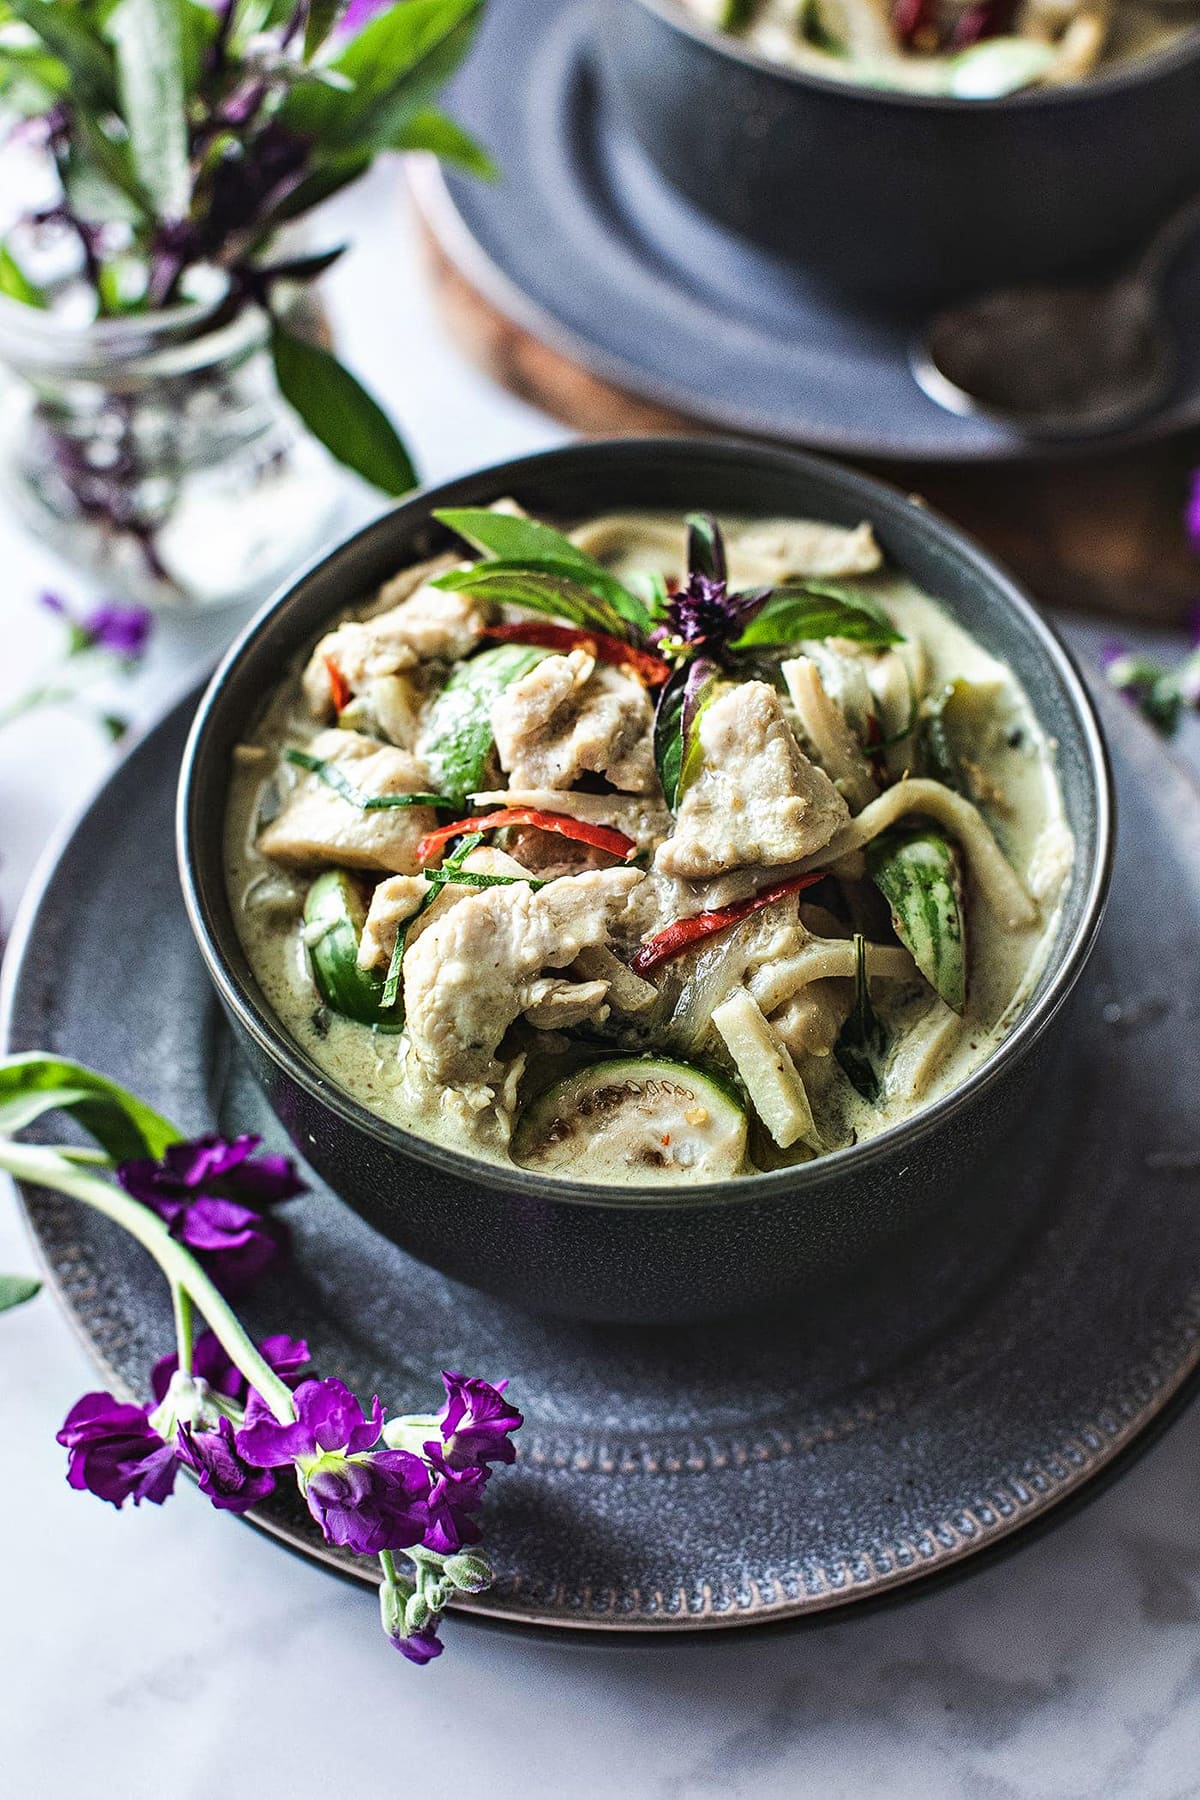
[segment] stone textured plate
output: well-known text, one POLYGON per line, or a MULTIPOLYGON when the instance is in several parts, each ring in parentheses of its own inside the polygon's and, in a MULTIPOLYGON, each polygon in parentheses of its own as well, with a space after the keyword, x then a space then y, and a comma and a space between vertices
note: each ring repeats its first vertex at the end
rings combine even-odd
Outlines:
MULTIPOLYGON (((918 316, 857 309, 815 286, 802 271, 750 246, 703 217, 669 189, 626 134, 610 130, 592 70, 592 44, 600 12, 595 0, 506 0, 485 17, 477 47, 449 91, 451 108, 485 144, 503 173, 494 185, 424 167, 415 172, 418 200, 444 252, 470 285, 517 324, 612 386, 707 423, 847 455, 919 461, 1035 460, 1071 452, 1070 443, 1049 449, 992 422, 948 415, 922 393, 908 371, 907 346, 918 316)), ((1088 451, 1166 435, 1200 417, 1200 248, 1198 242, 1174 269, 1169 300, 1183 347, 1178 389, 1173 402, 1125 436, 1073 446, 1088 451)))
MULTIPOLYGON (((1123 834, 1110 913, 1079 1004, 1065 1105, 1028 1121, 1029 1154, 966 1198, 996 1216, 987 1264, 962 1262, 949 1238, 893 1262, 820 1313, 675 1332, 600 1330, 535 1320, 446 1280, 377 1238, 332 1195, 319 1189, 293 1206, 295 1265, 254 1296, 252 1326, 306 1334, 320 1368, 403 1411, 428 1407, 443 1366, 509 1378, 527 1418, 519 1464, 493 1485, 489 1532, 501 1579, 475 1610, 506 1621, 653 1634, 777 1621, 853 1605, 955 1569, 1046 1517, 1119 1462, 1186 1391, 1200 1356, 1200 1123, 1195 1054, 1200 1008, 1200 810, 1195 789, 1137 720, 1109 704, 1123 834)), ((68 838, 25 910, 9 968, 7 1036, 11 1049, 44 1047, 80 1058, 125 1080, 190 1132, 216 1125, 283 1136, 238 1065, 188 932, 174 876, 172 813, 176 771, 192 704, 184 703, 135 748, 68 838)), ((27 1204, 44 1257, 72 1318, 117 1389, 141 1391, 149 1363, 171 1340, 166 1290, 142 1252, 112 1227, 68 1202, 32 1195, 27 1204)), ((315 1536, 298 1504, 272 1499, 257 1522, 306 1555, 344 1566, 315 1536)))

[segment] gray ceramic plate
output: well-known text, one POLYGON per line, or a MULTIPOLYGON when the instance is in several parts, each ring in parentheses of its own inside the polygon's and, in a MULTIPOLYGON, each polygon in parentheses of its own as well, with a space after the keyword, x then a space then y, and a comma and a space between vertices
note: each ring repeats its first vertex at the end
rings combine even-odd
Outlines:
MULTIPOLYGON (((608 129, 590 60, 598 13, 593 0, 507 0, 485 17, 477 47, 451 88, 451 108, 489 148, 503 174, 495 185, 425 167, 415 171, 418 199, 445 252, 473 286, 534 335, 616 386, 708 423, 850 456, 923 461, 1020 460, 1046 456, 1048 450, 992 422, 946 414, 922 393, 908 371, 907 346, 917 318, 855 309, 806 280, 803 272, 728 234, 674 195, 625 134, 608 129)), ((1173 402, 1121 441, 1162 437, 1200 418, 1200 249, 1178 263, 1168 299, 1184 344, 1179 383, 1173 402)))
MULTIPOLYGON (((534 1320, 411 1262, 323 1190, 293 1205, 295 1265, 254 1299, 252 1326, 306 1334, 320 1368, 404 1411, 428 1407, 443 1366, 507 1377, 527 1419, 520 1462, 491 1489, 490 1541, 502 1578, 477 1609, 495 1619, 648 1635, 793 1619, 867 1601, 954 1570, 1049 1516, 1127 1456, 1183 1397, 1200 1357, 1200 1121, 1195 1073, 1200 953, 1200 813, 1196 791, 1139 723, 1109 702, 1123 833, 1109 916, 1082 988, 1066 1105, 1054 1110, 1056 1137, 1032 1116, 1025 1172, 1001 1167, 972 1199, 996 1219, 986 1265, 961 1263, 951 1241, 935 1242, 840 1298, 823 1314, 669 1332, 577 1328, 534 1320)), ((72 834, 26 909, 9 967, 8 1047, 57 1049, 119 1076, 187 1129, 258 1129, 275 1144, 281 1132, 238 1065, 186 925, 174 871, 171 810, 190 701, 136 746, 72 834)), ((141 1391, 149 1364, 171 1341, 167 1292, 140 1251, 108 1224, 64 1201, 31 1196, 33 1229, 70 1315, 116 1388, 141 1391)), ((257 1522, 302 1553, 341 1567, 295 1506, 273 1498, 257 1522)))

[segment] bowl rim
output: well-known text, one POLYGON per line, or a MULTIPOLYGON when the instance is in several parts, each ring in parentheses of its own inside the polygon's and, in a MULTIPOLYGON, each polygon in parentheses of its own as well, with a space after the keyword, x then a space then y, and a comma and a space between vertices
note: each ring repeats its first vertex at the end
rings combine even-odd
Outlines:
POLYGON ((1092 77, 1059 86, 1024 89, 1011 94, 977 99, 945 94, 927 94, 872 86, 857 81, 827 77, 812 71, 772 61, 733 36, 692 17, 680 0, 634 0, 665 25, 718 55, 724 55, 753 71, 826 95, 843 94, 854 103, 968 116, 1073 107, 1142 85, 1194 62, 1200 68, 1200 23, 1189 27, 1178 40, 1092 77))
MULTIPOLYGON (((806 1193, 868 1170, 947 1126, 1036 1045, 1070 994, 1092 950, 1107 900, 1115 847, 1115 802, 1112 769, 1098 719, 1074 658, 1013 577, 959 529, 915 495, 822 456, 734 439, 654 437, 586 441, 511 459, 418 489, 302 568, 245 625, 224 655, 203 693, 186 741, 177 789, 176 846, 179 877, 189 924, 215 988, 230 1016, 268 1059, 314 1101, 400 1159, 415 1160, 454 1178, 542 1201, 611 1210, 706 1211, 719 1204, 803 1203, 806 1193), (802 1164, 709 1182, 621 1184, 579 1182, 495 1162, 428 1140, 370 1111, 306 1056, 259 994, 229 965, 197 870, 216 859, 216 887, 225 894, 224 835, 203 831, 197 799, 230 674, 312 580, 358 561, 364 545, 428 523, 435 506, 482 503, 477 490, 489 487, 499 499, 530 476, 544 477, 565 465, 584 466, 598 459, 619 463, 753 462, 834 486, 861 503, 872 522, 915 519, 960 568, 965 565, 1022 621, 1049 662, 1077 723, 1092 789, 1096 823, 1087 864, 1073 873, 1087 884, 1077 923, 1039 994, 987 1057, 952 1091, 872 1137, 802 1164)), ((355 593, 360 583, 348 578, 345 591, 355 593)))

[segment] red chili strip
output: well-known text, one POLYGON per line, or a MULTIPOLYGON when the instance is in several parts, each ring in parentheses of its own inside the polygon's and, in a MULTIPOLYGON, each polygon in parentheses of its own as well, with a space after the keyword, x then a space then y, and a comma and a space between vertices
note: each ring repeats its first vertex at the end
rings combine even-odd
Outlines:
POLYGON ((600 661, 613 666, 630 668, 647 687, 662 686, 668 679, 672 670, 665 661, 649 652, 640 650, 616 637, 582 628, 530 621, 521 623, 486 627, 483 633, 486 637, 500 641, 514 641, 565 652, 574 649, 583 649, 600 661))
POLYGON ((477 818, 462 819, 441 827, 423 837, 417 847, 417 861, 427 867, 452 838, 468 833, 487 832, 510 826, 526 825, 557 834, 605 851, 625 861, 636 854, 637 844, 625 834, 613 828, 588 823, 566 816, 529 808, 501 809, 477 818))
POLYGON ((787 896, 799 893, 823 879, 823 871, 797 877, 763 890, 746 901, 721 909, 704 912, 676 921, 644 942, 631 960, 630 966, 635 973, 642 975, 707 938, 741 921, 755 912, 787 896))
POLYGON ((351 697, 351 689, 346 679, 334 659, 326 655, 323 659, 330 683, 332 700, 335 711, 339 714, 349 704, 351 697))

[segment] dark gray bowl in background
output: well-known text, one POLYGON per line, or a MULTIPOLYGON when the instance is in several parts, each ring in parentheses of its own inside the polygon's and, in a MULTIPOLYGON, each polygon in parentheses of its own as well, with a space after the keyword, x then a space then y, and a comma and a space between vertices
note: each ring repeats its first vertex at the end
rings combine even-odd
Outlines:
POLYGON ((728 228, 850 293, 882 299, 936 299, 1021 279, 1062 277, 1134 250, 1168 211, 1200 187, 1200 30, 1164 51, 1075 85, 982 102, 901 94, 823 78, 769 63, 731 37, 706 29, 671 0, 603 0, 597 40, 603 84, 613 114, 677 191, 728 228))
POLYGON ((264 610, 229 651, 200 706, 184 759, 179 800, 179 865, 192 928, 243 1051, 295 1147, 368 1222, 419 1258, 528 1308, 595 1321, 663 1323, 716 1317, 776 1304, 827 1287, 923 1224, 968 1234, 991 1229, 978 1184, 1016 1140, 1034 1142, 1045 1119, 1048 1031, 1090 953, 1107 893, 1113 830, 1108 766, 1098 727, 1074 665, 1024 595, 983 553, 925 508, 882 484, 807 455, 731 443, 669 440, 588 444, 504 464, 413 497, 332 552, 264 610), (221 848, 231 755, 293 654, 316 637, 334 613, 446 539, 430 515, 435 507, 486 504, 508 494, 542 516, 569 520, 607 509, 636 507, 813 516, 850 526, 870 518, 890 559, 947 606, 988 650, 1010 661, 1059 748, 1060 773, 1077 849, 1076 868, 1056 947, 1030 1005, 1007 1040, 956 1092, 880 1138, 803 1167, 722 1183, 679 1187, 583 1186, 498 1167, 426 1142, 380 1120, 338 1089, 281 1028, 258 988, 237 937, 224 879, 221 848))

